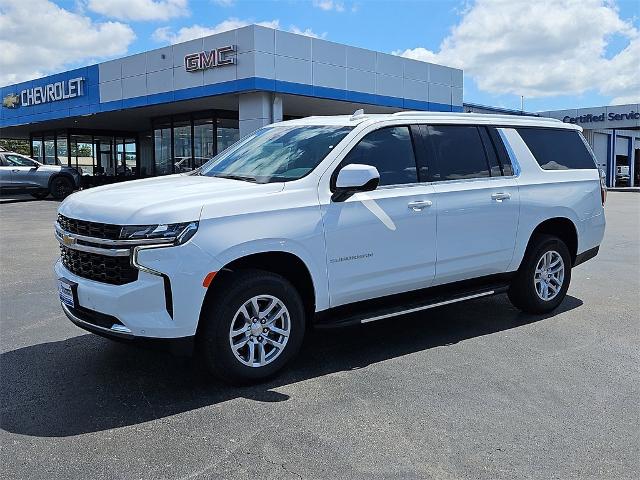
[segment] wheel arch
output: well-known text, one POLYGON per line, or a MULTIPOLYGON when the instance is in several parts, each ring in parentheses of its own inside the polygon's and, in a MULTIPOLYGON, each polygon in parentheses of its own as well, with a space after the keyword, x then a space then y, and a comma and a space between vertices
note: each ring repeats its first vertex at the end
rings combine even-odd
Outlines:
POLYGON ((268 271, 280 275, 289 281, 299 292, 304 304, 307 320, 312 319, 316 309, 316 292, 311 271, 305 262, 296 254, 286 251, 265 251, 248 254, 234 259, 225 264, 216 274, 208 288, 204 300, 200 316, 202 320, 202 312, 224 283, 232 280, 235 271, 247 269, 256 269, 268 271))
POLYGON ((72 189, 76 190, 76 185, 73 176, 69 173, 63 171, 61 172, 57 172, 50 176, 47 184, 47 188, 51 191, 51 185, 53 181, 57 178, 63 177, 70 181, 72 185, 72 189))
POLYGON ((554 217, 543 221, 536 226, 530 234, 526 249, 525 251, 528 251, 532 244, 533 238, 538 234, 545 234, 557 236, 559 238, 566 244, 571 256, 572 265, 575 264, 578 246, 578 230, 574 222, 570 219, 566 217, 554 217))

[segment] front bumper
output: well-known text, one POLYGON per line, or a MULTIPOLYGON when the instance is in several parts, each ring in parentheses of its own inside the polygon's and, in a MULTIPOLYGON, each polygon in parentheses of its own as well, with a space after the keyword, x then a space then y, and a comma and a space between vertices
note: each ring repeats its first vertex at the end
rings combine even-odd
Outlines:
POLYGON ((214 258, 204 252, 191 241, 183 245, 174 247, 141 250, 138 254, 137 260, 141 267, 137 280, 123 285, 113 285, 92 280, 73 274, 59 260, 55 265, 54 269, 57 279, 64 278, 77 284, 77 312, 64 307, 65 313, 76 325, 96 333, 121 339, 134 338, 159 338, 170 339, 195 336, 202 305, 207 291, 201 283, 209 272, 216 271, 221 267, 214 258), (114 317, 120 323, 115 329, 107 323, 101 323, 97 329, 95 322, 88 321, 81 314, 83 309, 100 315, 114 317), (155 270, 158 274, 148 273, 155 270))

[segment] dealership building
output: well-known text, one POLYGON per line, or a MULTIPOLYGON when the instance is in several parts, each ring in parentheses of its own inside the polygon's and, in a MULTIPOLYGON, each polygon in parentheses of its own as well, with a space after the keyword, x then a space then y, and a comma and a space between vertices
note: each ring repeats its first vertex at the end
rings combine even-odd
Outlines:
POLYGON ((564 122, 578 125, 582 127, 584 136, 593 149, 600 169, 606 173, 607 187, 617 187, 640 186, 640 104, 619 105, 567 110, 540 112, 539 115, 558 119, 564 122))
POLYGON ((30 140, 32 157, 46 163, 59 163, 79 168, 88 184, 106 183, 122 179, 181 172, 194 168, 244 135, 272 122, 311 115, 350 114, 361 107, 371 114, 409 110, 458 112, 463 110, 463 74, 461 70, 272 29, 252 25, 222 33, 1 88, 0 138, 21 138, 30 140))

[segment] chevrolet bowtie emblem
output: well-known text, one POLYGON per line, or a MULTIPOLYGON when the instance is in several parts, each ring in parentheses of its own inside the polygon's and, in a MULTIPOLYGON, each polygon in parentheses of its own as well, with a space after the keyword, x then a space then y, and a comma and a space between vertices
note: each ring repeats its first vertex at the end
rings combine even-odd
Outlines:
POLYGON ((7 108, 16 108, 20 103, 20 99, 18 95, 16 94, 8 94, 3 98, 2 105, 7 108))
POLYGON ((75 243, 75 239, 72 237, 67 235, 63 235, 62 239, 63 243, 67 246, 73 245, 75 243))

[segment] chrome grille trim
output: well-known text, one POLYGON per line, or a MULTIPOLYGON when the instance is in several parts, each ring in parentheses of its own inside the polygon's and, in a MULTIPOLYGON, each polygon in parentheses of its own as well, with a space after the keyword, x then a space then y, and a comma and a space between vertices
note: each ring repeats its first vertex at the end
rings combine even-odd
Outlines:
POLYGON ((168 245, 174 242, 175 240, 171 238, 167 239, 143 239, 131 240, 125 239, 121 240, 117 240, 87 236, 67 231, 56 221, 55 226, 56 231, 61 237, 66 236, 81 241, 94 244, 105 245, 115 247, 115 246, 132 247, 142 245, 151 245, 166 244, 168 245))

